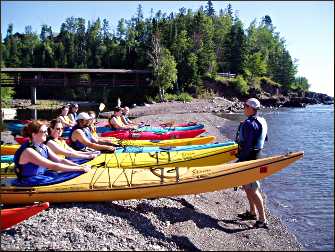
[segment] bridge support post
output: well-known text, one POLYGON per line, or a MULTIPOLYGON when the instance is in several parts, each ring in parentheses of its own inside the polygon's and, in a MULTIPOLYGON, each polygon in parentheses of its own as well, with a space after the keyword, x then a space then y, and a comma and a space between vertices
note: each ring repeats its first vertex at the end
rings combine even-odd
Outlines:
POLYGON ((32 86, 31 89, 31 104, 34 105, 36 104, 36 87, 32 86))
POLYGON ((107 96, 108 92, 107 94, 108 91, 106 87, 103 87, 103 95, 104 93, 103 97, 103 101, 106 105, 108 102, 108 94, 107 96))
POLYGON ((33 120, 37 120, 37 109, 32 109, 31 113, 32 111, 32 118, 33 120))

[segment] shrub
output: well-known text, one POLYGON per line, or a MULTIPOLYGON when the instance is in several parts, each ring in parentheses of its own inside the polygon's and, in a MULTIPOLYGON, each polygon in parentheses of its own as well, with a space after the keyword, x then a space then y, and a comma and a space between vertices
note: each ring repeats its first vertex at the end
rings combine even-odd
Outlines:
POLYGON ((151 103, 159 101, 157 100, 158 98, 158 96, 154 97, 148 96, 150 95, 145 95, 145 97, 144 97, 146 102, 151 103))
POLYGON ((198 98, 203 99, 210 99, 216 97, 214 96, 219 96, 217 95, 216 95, 214 91, 211 89, 206 89, 200 94, 199 94, 198 98))
MULTIPOLYGON (((4 107, 9 105, 15 94, 14 88, 10 87, 1 87, 1 107, 4 107)), ((3 73, 1 73, 1 80, 4 80, 9 78, 9 76, 7 74, 3 73)))
POLYGON ((2 107, 7 106, 8 106, 13 98, 13 97, 15 93, 14 88, 10 87, 1 87, 1 105, 2 107))
POLYGON ((185 93, 179 93, 181 94, 177 95, 176 100, 179 101, 188 102, 192 101, 192 96, 190 94, 183 92, 185 93))
POLYGON ((238 76, 233 80, 231 80, 231 82, 238 92, 240 92, 240 94, 244 95, 248 95, 249 93, 249 87, 246 80, 244 80, 242 76, 238 75, 240 76, 238 76))
POLYGON ((163 100, 169 101, 173 101, 177 99, 177 96, 173 94, 165 93, 163 98, 165 99, 163 100))
POLYGON ((279 83, 275 82, 271 79, 267 77, 260 77, 259 80, 261 84, 272 85, 270 86, 276 87, 280 87, 281 85, 279 83))

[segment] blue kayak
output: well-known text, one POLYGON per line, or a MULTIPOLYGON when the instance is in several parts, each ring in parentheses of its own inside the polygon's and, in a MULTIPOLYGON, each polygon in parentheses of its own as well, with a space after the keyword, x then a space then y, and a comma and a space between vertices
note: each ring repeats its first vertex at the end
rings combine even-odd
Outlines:
MULTIPOLYGON (((222 147, 232 145, 237 143, 233 141, 227 141, 225 142, 219 142, 200 145, 176 146, 178 147, 173 146, 165 147, 143 147, 135 146, 117 147, 115 153, 139 153, 156 152, 160 152, 181 151, 190 151, 204 149, 220 147, 222 147)), ((15 155, 2 155, 1 158, 1 162, 7 162, 5 163, 13 162, 14 156, 15 155)), ((70 160, 76 161, 82 160, 84 159, 80 159, 74 158, 70 160)), ((86 159, 85 162, 87 161, 86 159)))
MULTIPOLYGON (((180 131, 195 130, 204 128, 204 125, 202 124, 197 124, 193 125, 187 126, 180 127, 182 126, 176 127, 160 127, 146 126, 142 126, 135 130, 139 131, 142 131, 160 133, 164 133, 172 131, 180 131)), ((105 126, 101 127, 97 127, 96 129, 97 133, 103 133, 111 131, 115 131, 109 127, 105 126)))
POLYGON ((15 161, 14 160, 14 155, 1 155, 1 163, 7 163, 15 161))
POLYGON ((13 122, 9 122, 8 124, 7 122, 7 129, 13 133, 11 134, 21 134, 23 127, 24 129, 25 124, 13 122))

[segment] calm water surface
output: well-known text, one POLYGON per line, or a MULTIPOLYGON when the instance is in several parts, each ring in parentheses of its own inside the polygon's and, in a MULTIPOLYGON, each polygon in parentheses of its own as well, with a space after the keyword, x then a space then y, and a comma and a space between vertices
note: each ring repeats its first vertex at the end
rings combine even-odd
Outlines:
MULTIPOLYGON (((275 111, 264 110, 260 113, 268 121, 269 133, 268 131, 269 141, 265 144, 264 154, 269 155, 278 154, 290 151, 303 150, 305 154, 303 158, 284 170, 267 178, 262 181, 262 189, 266 193, 268 206, 273 214, 280 217, 303 245, 306 250, 330 251, 334 250, 334 105, 312 105, 305 108, 281 108, 275 111)), ((223 114, 222 116, 235 122, 237 127, 240 121, 245 119, 244 114, 223 114)), ((229 137, 234 138, 231 134, 229 137)))

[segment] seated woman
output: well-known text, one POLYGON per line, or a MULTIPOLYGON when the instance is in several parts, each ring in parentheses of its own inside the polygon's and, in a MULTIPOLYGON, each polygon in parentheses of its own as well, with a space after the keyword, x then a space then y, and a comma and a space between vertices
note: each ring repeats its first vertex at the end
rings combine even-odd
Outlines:
POLYGON ((109 126, 114 130, 123 130, 135 129, 139 128, 135 125, 128 125, 124 124, 121 117, 122 113, 122 108, 120 107, 115 107, 113 110, 114 113, 113 114, 109 119, 108 122, 109 122, 109 126))
POLYGON ((117 140, 116 138, 110 137, 102 137, 98 136, 96 128, 96 113, 93 111, 89 111, 88 113, 91 118, 89 122, 89 123, 88 127, 91 132, 92 136, 96 138, 99 142, 104 143, 108 144, 106 145, 118 146, 120 145, 115 144, 115 140, 117 140))
POLYGON ((65 105, 61 107, 61 115, 57 118, 60 119, 62 123, 65 126, 63 127, 69 128, 74 127, 72 126, 76 125, 76 122, 71 120, 68 116, 69 108, 69 106, 67 105, 65 105))
POLYGON ((98 137, 98 135, 96 129, 96 113, 93 111, 88 111, 88 115, 89 115, 91 119, 90 120, 90 124, 89 122, 88 128, 89 128, 91 132, 94 137, 98 137))
POLYGON ((92 119, 86 112, 82 112, 78 114, 77 121, 77 125, 72 128, 69 139, 70 145, 73 149, 80 151, 84 151, 89 149, 98 150, 106 150, 111 152, 115 152, 115 148, 110 144, 106 142, 102 141, 96 137, 93 136, 89 128, 87 127, 91 124, 90 120, 92 119))
POLYGON ((122 108, 122 112, 121 116, 122 122, 126 125, 136 125, 128 118, 130 109, 128 109, 130 108, 126 106, 122 108))
POLYGON ((20 186, 45 185, 61 182, 65 180, 70 179, 90 170, 90 166, 86 165, 79 165, 63 158, 58 157, 53 151, 53 150, 44 144, 47 136, 47 127, 45 123, 41 121, 35 120, 26 125, 23 130, 24 136, 30 137, 30 141, 25 142, 16 152, 14 156, 15 170, 18 178, 14 183, 15 185, 20 186))
POLYGON ((77 151, 71 148, 61 137, 63 131, 63 127, 62 123, 60 119, 53 119, 50 123, 48 130, 48 136, 46 141, 45 144, 51 149, 59 156, 63 158, 66 157, 76 163, 82 163, 86 162, 90 159, 91 159, 95 158, 98 154, 95 152, 87 152, 77 151))
POLYGON ((69 119, 73 122, 76 122, 77 116, 79 114, 77 114, 79 107, 77 103, 71 103, 69 107, 69 111, 68 115, 69 119))

